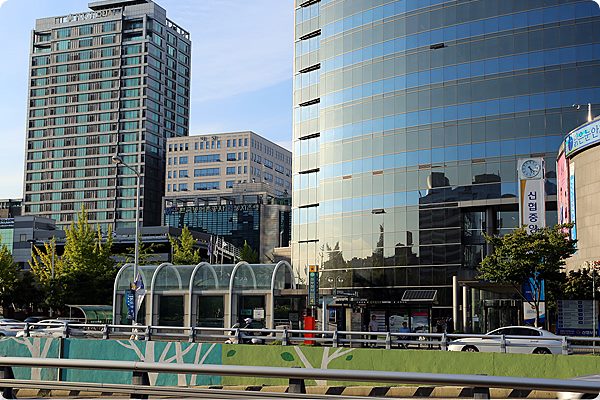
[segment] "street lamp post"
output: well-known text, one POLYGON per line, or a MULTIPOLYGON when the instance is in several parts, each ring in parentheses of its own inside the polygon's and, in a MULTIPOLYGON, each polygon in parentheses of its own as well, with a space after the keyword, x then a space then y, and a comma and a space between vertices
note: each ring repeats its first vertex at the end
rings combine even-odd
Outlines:
MULTIPOLYGON (((140 192, 140 179, 141 179, 139 171, 126 163, 123 160, 118 154, 112 155, 112 162, 116 164, 117 166, 122 165, 127 168, 134 172, 136 176, 136 196, 135 200, 136 204, 135 211, 135 228, 134 261, 133 278, 132 282, 135 283, 137 276, 138 272, 139 252, 139 214, 140 192)), ((137 310, 134 304, 133 317, 132 324, 135 324, 137 321, 137 310)))
MULTIPOLYGON (((592 105, 591 103, 587 103, 587 110, 588 112, 587 117, 587 121, 590 122, 593 120, 592 113, 592 105)), ((582 106, 581 104, 572 104, 574 105, 572 106, 578 110, 580 110, 582 106)))

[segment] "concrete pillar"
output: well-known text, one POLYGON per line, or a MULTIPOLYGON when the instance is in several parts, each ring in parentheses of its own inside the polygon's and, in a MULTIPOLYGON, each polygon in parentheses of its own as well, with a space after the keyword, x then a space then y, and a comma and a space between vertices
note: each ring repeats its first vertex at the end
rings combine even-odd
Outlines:
POLYGON ((459 325, 459 315, 458 292, 458 281, 457 276, 453 276, 452 279, 452 302, 453 306, 452 313, 452 317, 454 326, 454 330, 458 330, 460 328, 459 325))
POLYGON ((462 325, 463 329, 466 333, 470 331, 470 327, 468 321, 468 288, 465 284, 463 287, 462 285, 462 325))
POLYGON ((264 321, 266 329, 275 329, 274 320, 274 299, 273 297, 270 293, 265 295, 265 321, 264 321))
POLYGON ((183 304, 184 312, 183 325, 186 326, 191 326, 191 312, 189 302, 189 293, 187 293, 183 295, 183 304))

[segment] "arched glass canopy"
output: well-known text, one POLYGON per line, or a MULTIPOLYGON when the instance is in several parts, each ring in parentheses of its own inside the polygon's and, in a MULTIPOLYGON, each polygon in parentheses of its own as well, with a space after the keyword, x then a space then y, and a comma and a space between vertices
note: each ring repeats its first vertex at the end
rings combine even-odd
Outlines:
MULTIPOLYGON (((285 260, 275 264, 249 264, 245 262, 240 262, 236 264, 223 264, 213 265, 206 262, 202 262, 196 265, 174 265, 170 263, 165 263, 158 265, 143 265, 138 268, 144 284, 149 311, 148 315, 152 316, 157 312, 154 305, 155 295, 187 295, 187 309, 192 311, 193 299, 199 297, 217 294, 222 294, 228 297, 228 316, 232 312, 231 307, 234 295, 253 294, 261 294, 274 296, 276 290, 296 287, 291 266, 285 260)), ((122 303, 117 301, 119 295, 123 295, 133 280, 133 264, 126 264, 121 267, 115 279, 113 298, 113 322, 117 321, 117 316, 122 303)))

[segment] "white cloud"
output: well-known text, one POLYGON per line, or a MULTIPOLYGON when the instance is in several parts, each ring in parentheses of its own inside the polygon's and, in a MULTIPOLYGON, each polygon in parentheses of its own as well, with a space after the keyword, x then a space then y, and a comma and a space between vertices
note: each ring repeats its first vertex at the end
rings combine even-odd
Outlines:
POLYGON ((192 41, 192 98, 194 102, 199 102, 224 98, 257 90, 274 85, 292 76, 293 48, 293 0, 254 0, 250 3, 237 0, 221 0, 200 2, 188 0, 175 2, 171 5, 165 4, 170 18, 190 32, 192 41))
POLYGON ((0 6, 1 8, 3 4, 7 2, 7 0, 0 0, 0 6))

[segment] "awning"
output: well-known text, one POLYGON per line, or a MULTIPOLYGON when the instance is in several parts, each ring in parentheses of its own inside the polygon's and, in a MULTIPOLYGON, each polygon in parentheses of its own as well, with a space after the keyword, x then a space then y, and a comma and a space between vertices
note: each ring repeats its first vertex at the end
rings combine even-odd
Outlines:
POLYGON ((70 314, 72 314, 72 309, 76 309, 82 312, 84 316, 85 323, 112 323, 112 306, 108 305, 66 305, 71 309, 70 314))
POLYGON ((413 303, 419 302, 420 303, 433 303, 437 301, 437 290, 406 290, 403 294, 402 298, 402 302, 413 303))

